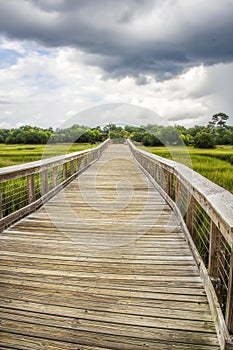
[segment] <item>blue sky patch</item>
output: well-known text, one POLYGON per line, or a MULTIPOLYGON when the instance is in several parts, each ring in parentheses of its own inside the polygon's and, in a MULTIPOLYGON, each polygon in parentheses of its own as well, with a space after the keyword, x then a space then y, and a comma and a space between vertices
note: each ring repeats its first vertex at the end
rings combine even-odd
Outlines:
POLYGON ((1 49, 0 47, 0 65, 2 68, 10 66, 16 64, 18 59, 23 56, 22 54, 16 51, 8 49, 1 49))

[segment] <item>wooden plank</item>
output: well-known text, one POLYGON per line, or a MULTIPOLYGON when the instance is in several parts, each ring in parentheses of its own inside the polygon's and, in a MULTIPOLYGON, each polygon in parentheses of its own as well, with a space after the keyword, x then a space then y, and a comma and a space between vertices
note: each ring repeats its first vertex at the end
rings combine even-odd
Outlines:
POLYGON ((162 300, 158 299, 151 299, 131 297, 130 294, 116 298, 114 295, 105 295, 90 293, 76 293, 66 293, 53 290, 43 289, 37 290, 34 288, 25 287, 23 292, 16 287, 15 291, 11 287, 7 288, 4 288, 1 299, 5 307, 10 305, 11 300, 45 304, 54 305, 58 305, 64 307, 73 307, 80 308, 95 309, 99 307, 103 307, 102 310, 110 308, 114 305, 119 308, 123 307, 123 310, 126 305, 132 307, 135 311, 131 313, 137 314, 137 308, 151 308, 155 313, 157 309, 163 310, 168 309, 172 314, 174 310, 179 310, 188 316, 183 316, 183 319, 189 319, 189 312, 199 312, 199 319, 202 320, 202 313, 209 313, 208 304, 197 302, 171 300, 163 298, 162 300), (16 291, 19 293, 17 298, 16 291))
POLYGON ((75 287, 67 284, 63 286, 59 286, 54 284, 52 285, 48 283, 47 284, 43 283, 43 288, 39 288, 39 284, 35 283, 31 285, 8 284, 8 282, 5 286, 2 282, 2 286, 10 292, 10 290, 14 289, 18 291, 19 294, 23 289, 32 291, 38 289, 42 289, 47 291, 56 289, 57 293, 59 292, 61 293, 66 291, 67 295, 72 295, 72 292, 76 292, 77 296, 80 294, 81 298, 83 293, 89 293, 94 295, 96 294, 104 296, 112 296, 114 294, 114 298, 119 297, 128 297, 142 299, 148 299, 152 301, 157 299, 161 300, 182 301, 193 303, 206 303, 206 298, 203 294, 188 294, 182 293, 182 289, 179 293, 173 293, 170 290, 170 294, 168 288, 166 292, 162 291, 151 292, 146 290, 141 291, 135 288, 135 290, 131 290, 116 288, 114 288, 114 292, 113 294, 113 290, 107 288, 103 288, 97 285, 96 287, 86 286, 87 287, 82 286, 80 287, 76 285, 75 287))
POLYGON ((187 339, 187 332, 183 331, 165 329, 161 328, 145 327, 133 326, 131 325, 93 321, 86 320, 82 322, 78 318, 66 321, 66 323, 60 322, 58 317, 53 321, 52 319, 48 319, 47 326, 42 318, 30 316, 30 318, 21 321, 17 320, 3 319, 0 325, 0 330, 7 331, 10 329, 18 330, 21 334, 33 336, 42 337, 49 339, 65 341, 82 342, 86 345, 93 344, 93 340, 95 339, 95 345, 100 346, 105 346, 102 340, 105 338, 109 341, 113 335, 115 340, 119 339, 136 338, 138 339, 140 333, 141 345, 143 340, 144 342, 157 340, 158 341, 165 341, 169 340, 174 342, 199 345, 199 346, 206 345, 217 346, 218 344, 217 339, 212 337, 212 334, 207 332, 189 332, 189 336, 187 339))
POLYGON ((30 311, 6 308, 0 308, 1 316, 2 320, 10 320, 24 322, 34 322, 40 324, 63 327, 64 324, 67 327, 72 324, 73 320, 77 318, 77 314, 80 323, 93 322, 100 323, 102 322, 111 324, 114 323, 121 325, 126 325, 145 327, 156 329, 156 328, 183 331, 190 329, 194 332, 205 332, 209 335, 216 332, 212 321, 206 321, 200 322, 200 321, 184 319, 180 318, 178 324, 173 319, 161 317, 136 315, 109 312, 103 311, 96 312, 77 308, 75 314, 74 310, 71 312, 63 308, 59 310, 57 308, 52 315, 44 309, 42 313, 37 311, 30 311))
MULTIPOLYGON (((53 340, 44 338, 40 338, 27 335, 19 335, 14 333, 4 332, 0 332, 0 345, 4 346, 3 349, 16 349, 14 345, 17 344, 17 349, 22 350, 41 350, 41 345, 43 345, 45 350, 107 350, 111 349, 120 350, 143 350, 151 348, 151 349, 170 350, 187 350, 187 346, 191 350, 200 350, 200 345, 180 343, 175 344, 168 341, 161 342, 157 341, 147 341, 142 343, 136 338, 127 337, 124 339, 118 337, 112 336, 103 336, 101 348, 96 346, 96 338, 99 335, 93 336, 92 341, 88 340, 89 345, 84 345, 83 342, 87 342, 86 340, 80 337, 80 340, 76 342, 53 340), (6 346, 14 346, 14 347, 4 347, 6 346)), ((219 350, 218 346, 214 346, 202 345, 202 350, 219 350)))
MULTIPOLYGON (((174 320, 180 319, 187 320, 197 320, 201 323, 207 321, 211 322, 212 318, 208 312, 204 313, 203 310, 196 310, 189 308, 187 303, 187 310, 162 308, 158 307, 153 308, 139 305, 135 309, 134 305, 116 304, 97 303, 91 303, 87 301, 84 302, 80 305, 78 307, 74 305, 71 306, 53 305, 45 303, 24 301, 25 300, 17 300, 11 299, 11 303, 8 305, 8 309, 13 309, 37 312, 54 315, 66 316, 77 316, 77 314, 82 314, 88 310, 90 316, 90 312, 96 313, 96 312, 100 313, 105 312, 116 314, 144 316, 158 317, 163 318, 174 320)), ((0 307, 6 307, 6 301, 0 298, 0 307)))

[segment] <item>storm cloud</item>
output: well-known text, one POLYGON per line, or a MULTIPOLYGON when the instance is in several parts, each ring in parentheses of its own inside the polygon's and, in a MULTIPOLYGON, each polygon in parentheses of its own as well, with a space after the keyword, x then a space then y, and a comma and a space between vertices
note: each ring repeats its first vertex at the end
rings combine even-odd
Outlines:
POLYGON ((166 80, 177 76, 191 67, 203 64, 208 66, 220 63, 228 63, 233 61, 233 0, 212 1, 200 0, 145 0, 141 1, 137 0, 100 0, 79 0, 30 0, 1 0, 0 23, 0 32, 5 36, 12 39, 35 41, 47 47, 71 47, 79 49, 86 53, 86 64, 100 67, 103 71, 103 79, 113 78, 118 79, 127 76, 135 77, 136 81, 139 85, 148 83, 147 74, 152 75, 158 80, 166 80))
POLYGON ((108 121, 126 122, 138 125, 148 123, 162 122, 192 126, 196 124, 206 125, 213 114, 222 111, 230 116, 229 123, 233 122, 232 82, 233 76, 233 0, 84 0, 0 0, 0 127, 13 127, 25 124, 59 127, 77 115, 77 123, 93 126, 108 121), (128 105, 142 107, 143 109, 127 108, 128 105))

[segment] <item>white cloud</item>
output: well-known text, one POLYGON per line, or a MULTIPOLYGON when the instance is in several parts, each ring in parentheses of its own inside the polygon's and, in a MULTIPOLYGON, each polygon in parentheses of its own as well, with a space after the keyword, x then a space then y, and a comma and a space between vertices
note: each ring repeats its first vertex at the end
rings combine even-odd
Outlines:
POLYGON ((23 43, 18 40, 8 40, 2 36, 0 38, 0 49, 9 50, 11 50, 16 52, 20 54, 24 54, 26 52, 24 47, 23 43))
MULTIPOLYGON (((29 50, 25 49, 24 55, 18 58, 16 64, 0 69, 0 115, 2 124, 12 127, 16 125, 29 124, 47 127, 51 126, 56 127, 80 111, 103 104, 119 103, 136 105, 147 108, 161 116, 160 119, 152 113, 143 113, 141 109, 116 107, 111 110, 106 107, 106 111, 102 110, 98 117, 92 112, 78 115, 78 124, 95 125, 110 121, 126 122, 134 124, 141 124, 165 122, 173 124, 182 124, 188 126, 196 124, 206 124, 213 114, 220 111, 230 114, 233 109, 231 94, 231 82, 233 78, 233 64, 219 64, 211 67, 199 66, 191 68, 175 78, 158 83, 153 76, 147 75, 147 85, 137 85, 137 78, 127 77, 120 79, 103 79, 104 72, 99 67, 86 64, 88 56, 80 50, 72 48, 65 48, 47 49, 46 54, 40 53, 40 47, 35 46, 29 50)), ((12 47, 12 42, 4 42, 5 47, 12 47)), ((21 45, 24 49, 27 45, 19 44, 17 50, 21 50, 21 45)))

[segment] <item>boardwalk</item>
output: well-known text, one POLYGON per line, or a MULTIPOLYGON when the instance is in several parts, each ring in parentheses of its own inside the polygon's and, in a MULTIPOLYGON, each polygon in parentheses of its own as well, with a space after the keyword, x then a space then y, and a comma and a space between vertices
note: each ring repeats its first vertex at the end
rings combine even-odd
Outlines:
POLYGON ((6 230, 0 239, 0 308, 1 327, 0 349, 32 349, 61 350, 114 349, 135 350, 140 349, 173 350, 220 350, 207 300, 196 265, 177 219, 167 204, 135 163, 126 145, 111 145, 98 161, 40 209, 6 230))

